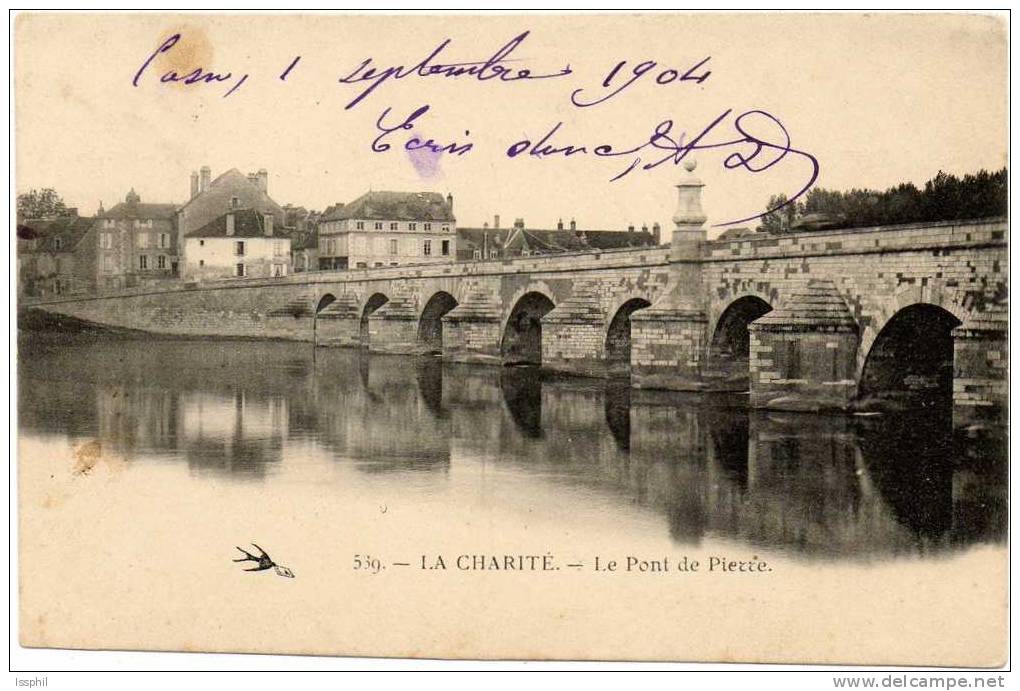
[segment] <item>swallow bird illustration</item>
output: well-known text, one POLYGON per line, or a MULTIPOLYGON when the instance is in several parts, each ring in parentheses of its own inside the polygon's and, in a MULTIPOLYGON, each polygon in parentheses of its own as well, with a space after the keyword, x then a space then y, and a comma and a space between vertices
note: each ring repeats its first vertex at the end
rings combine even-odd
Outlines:
POLYGON ((274 569, 277 575, 289 578, 294 578, 294 573, 287 567, 276 564, 265 550, 253 542, 252 544, 260 553, 259 557, 253 554, 240 547, 236 547, 244 556, 241 558, 232 560, 235 562, 242 562, 251 561, 256 563, 256 566, 244 569, 244 571, 263 571, 271 568, 274 569))

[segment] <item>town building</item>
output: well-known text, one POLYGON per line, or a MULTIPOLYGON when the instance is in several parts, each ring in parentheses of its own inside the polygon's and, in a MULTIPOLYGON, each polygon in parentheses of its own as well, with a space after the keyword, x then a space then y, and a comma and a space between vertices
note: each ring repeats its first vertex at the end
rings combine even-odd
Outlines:
POLYGON ((450 262, 455 261, 457 237, 452 194, 444 198, 439 193, 421 192, 370 191, 348 204, 338 203, 328 208, 319 220, 318 255, 320 269, 345 269, 450 262))
POLYGON ((177 278, 179 274, 180 246, 177 230, 176 205, 172 203, 143 203, 138 193, 132 188, 122 202, 108 210, 101 209, 87 236, 96 247, 95 284, 99 289, 113 289, 143 285, 177 278))
POLYGON ((184 279, 188 281, 201 281, 247 277, 281 277, 290 274, 291 252, 291 238, 275 227, 275 215, 263 213, 254 209, 230 209, 204 226, 189 233, 185 239, 184 248, 184 279))
POLYGON ((177 225, 182 240, 192 232, 205 226, 229 210, 251 209, 266 215, 273 215, 278 230, 285 225, 285 210, 268 195, 268 172, 264 169, 246 175, 233 168, 212 179, 210 166, 203 166, 199 172, 191 172, 189 201, 178 210, 177 225))
POLYGON ((77 216, 77 209, 69 209, 66 215, 32 219, 20 219, 17 224, 17 248, 18 294, 37 297, 86 292, 94 288, 96 247, 87 237, 95 222, 94 218, 77 216))
POLYGON ((522 218, 515 219, 511 228, 500 228, 499 216, 495 216, 492 227, 487 223, 481 228, 457 228, 457 261, 497 259, 560 253, 605 250, 633 247, 650 247, 660 244, 660 225, 656 223, 650 232, 646 225, 639 232, 632 225, 626 231, 578 229, 576 221, 571 220, 567 228, 561 219, 555 229, 528 228, 522 218))

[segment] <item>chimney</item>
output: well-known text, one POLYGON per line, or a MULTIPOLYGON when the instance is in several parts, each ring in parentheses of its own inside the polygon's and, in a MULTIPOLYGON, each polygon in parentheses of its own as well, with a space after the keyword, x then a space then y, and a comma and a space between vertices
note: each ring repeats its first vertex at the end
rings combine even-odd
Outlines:
POLYGON ((226 236, 233 236, 235 229, 235 214, 231 212, 226 215, 226 236))
POLYGON ((499 214, 495 214, 494 219, 494 229, 500 229, 500 218, 499 214))
POLYGON ((199 191, 204 192, 209 189, 211 178, 211 170, 209 166, 202 166, 200 170, 200 182, 199 191))
POLYGON ((524 220, 523 218, 516 218, 513 225, 514 228, 522 229, 525 227, 524 220))
POLYGON ((190 177, 190 199, 192 199, 199 194, 199 175, 197 171, 192 171, 190 177))
POLYGON ((452 215, 453 209, 453 198, 452 193, 448 193, 447 198, 446 196, 447 205, 452 215))
POLYGON ((261 191, 268 194, 268 171, 264 168, 260 168, 257 174, 258 182, 258 186, 261 191))
POLYGON ((660 241, 661 227, 658 222, 655 222, 652 227, 652 234, 656 244, 660 244, 661 240, 660 241))
POLYGON ((557 223, 557 230, 563 230, 564 228, 564 224, 562 218, 560 218, 557 223))
POLYGON ((263 215, 264 231, 265 236, 269 237, 273 236, 274 216, 271 214, 263 215))
POLYGON ((642 232, 647 233, 649 229, 647 223, 643 223, 642 228, 642 232))
POLYGON ((570 230, 572 231, 576 231, 576 220, 572 218, 570 222, 570 230))
POLYGON ((633 233, 635 229, 635 226, 632 224, 628 226, 628 232, 633 233))

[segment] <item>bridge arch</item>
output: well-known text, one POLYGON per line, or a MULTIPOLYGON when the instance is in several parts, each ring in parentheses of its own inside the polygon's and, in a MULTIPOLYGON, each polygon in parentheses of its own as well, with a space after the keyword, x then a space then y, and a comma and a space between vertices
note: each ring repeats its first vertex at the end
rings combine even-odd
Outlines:
MULTIPOLYGON (((926 286, 915 285, 904 286, 898 290, 889 298, 881 302, 870 314, 871 318, 862 330, 857 365, 858 381, 863 374, 866 359, 881 331, 899 311, 914 304, 928 304, 941 307, 962 323, 966 323, 971 316, 969 311, 961 305, 953 291, 944 289, 940 282, 930 281, 926 286)), ((869 310, 865 310, 866 316, 869 310)))
POLYGON ((320 296, 316 304, 315 310, 315 314, 319 313, 331 304, 337 300, 336 296, 332 293, 325 293, 320 296))
POLYGON ((886 399, 903 405, 918 406, 945 405, 952 401, 954 350, 952 330, 963 322, 943 306, 924 302, 919 302, 902 307, 887 320, 868 345, 858 384, 858 397, 864 399, 886 399))
POLYGON ((542 328, 541 319, 556 306, 554 301, 547 293, 540 290, 528 290, 516 299, 504 325, 500 347, 500 353, 504 364, 527 364, 542 365, 542 328))
POLYGON ((376 292, 369 297, 362 308, 359 327, 359 338, 362 346, 367 346, 370 340, 369 325, 369 318, 373 313, 389 301, 389 298, 384 294, 380 292, 376 292))
POLYGON ((458 305, 458 300, 448 292, 440 290, 432 295, 426 303, 420 315, 417 337, 419 344, 423 345, 427 352, 441 353, 443 346, 443 328, 442 317, 458 305))
POLYGON ((642 296, 636 296, 625 299, 610 312, 611 318, 607 325, 604 342, 606 359, 610 367, 624 368, 630 366, 632 345, 631 332, 631 315, 638 310, 651 306, 651 301, 642 296))
POLYGON ((763 297, 755 294, 744 294, 732 300, 721 313, 715 324, 712 332, 708 355, 708 365, 711 370, 729 375, 744 376, 748 374, 750 347, 750 339, 749 324, 773 310, 772 304, 763 297))

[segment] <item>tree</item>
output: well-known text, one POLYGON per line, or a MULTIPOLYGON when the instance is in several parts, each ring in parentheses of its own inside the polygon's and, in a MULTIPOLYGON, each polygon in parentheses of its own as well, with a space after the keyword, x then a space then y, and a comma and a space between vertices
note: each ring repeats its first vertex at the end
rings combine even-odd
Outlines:
POLYGON ((1005 216, 1008 212, 1008 174, 1006 168, 993 172, 983 170, 960 178, 940 170, 921 190, 911 183, 903 183, 883 191, 860 189, 841 191, 812 188, 806 195, 803 205, 793 204, 776 209, 788 199, 783 194, 771 196, 767 209, 772 210, 762 218, 761 229, 773 233, 789 232, 791 226, 799 215, 818 214, 829 218, 825 228, 846 228, 983 218, 1005 216))
POLYGON ((791 227, 800 215, 802 210, 799 203, 788 203, 788 197, 784 194, 770 196, 767 207, 769 211, 762 218, 760 229, 765 232, 774 233, 783 233, 790 232, 791 227))
POLYGON ((58 193, 53 188, 46 188, 39 190, 33 189, 26 193, 19 194, 17 198, 17 214, 19 218, 38 218, 67 215, 68 209, 58 193))

